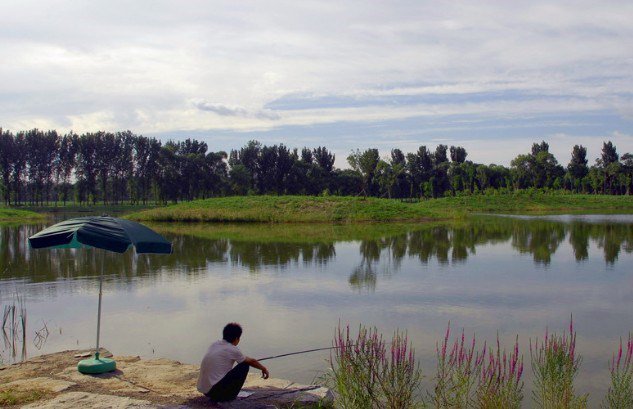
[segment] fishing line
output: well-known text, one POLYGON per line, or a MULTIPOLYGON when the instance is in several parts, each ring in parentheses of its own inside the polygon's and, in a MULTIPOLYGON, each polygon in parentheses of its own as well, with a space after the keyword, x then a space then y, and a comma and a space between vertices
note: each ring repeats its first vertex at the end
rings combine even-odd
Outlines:
MULTIPOLYGON (((342 348, 343 347, 328 347, 324 348, 319 348, 301 351, 271 356, 259 359, 257 361, 261 361, 273 359, 289 356, 296 355, 313 352, 320 351, 342 348)), ((350 345, 353 346, 355 345, 350 345)))

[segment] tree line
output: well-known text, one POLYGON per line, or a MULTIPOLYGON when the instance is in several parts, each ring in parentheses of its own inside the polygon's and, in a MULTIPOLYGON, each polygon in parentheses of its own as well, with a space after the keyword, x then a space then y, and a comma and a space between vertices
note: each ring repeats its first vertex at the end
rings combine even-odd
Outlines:
POLYGON ((597 194, 628 195, 633 191, 633 155, 629 153, 620 156, 611 141, 604 142, 601 155, 589 166, 586 147, 574 145, 567 167, 560 164, 545 141, 533 144, 531 151, 513 158, 510 166, 478 164, 468 160, 466 150, 459 146, 437 145, 433 151, 423 145, 415 152, 405 153, 399 149, 390 150, 388 157, 381 157, 378 149, 354 150, 346 158, 350 168, 341 170, 334 166, 335 155, 325 147, 291 149, 282 144, 272 146, 253 141, 228 153, 210 151, 206 143, 192 139, 165 142, 135 134, 130 131, 61 134, 54 130, 44 131, 36 129, 14 133, 0 128, 0 192, 5 205, 62 203, 73 202, 82 204, 149 203, 165 203, 219 196, 259 194, 334 195, 361 195, 392 198, 436 198, 445 196, 515 191, 521 189, 545 189, 597 194))

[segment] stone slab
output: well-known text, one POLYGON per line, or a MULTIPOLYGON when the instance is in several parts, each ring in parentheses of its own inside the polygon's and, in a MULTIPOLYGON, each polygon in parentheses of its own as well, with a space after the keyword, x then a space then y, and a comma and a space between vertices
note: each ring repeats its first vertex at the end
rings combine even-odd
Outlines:
POLYGON ((23 406, 23 409, 84 409, 88 408, 95 409, 153 409, 157 407, 148 401, 118 396, 88 393, 84 392, 69 392, 57 396, 53 399, 46 401, 41 401, 23 406))
MULTIPOLYGON (((184 364, 174 360, 164 359, 142 359, 138 357, 116 356, 117 370, 111 373, 96 375, 85 375, 78 372, 76 365, 86 351, 66 351, 58 353, 41 356, 22 363, 3 367, 0 371, 0 383, 18 382, 17 385, 28 385, 28 381, 36 381, 38 388, 51 390, 56 396, 30 404, 29 408, 140 408, 174 408, 183 409, 212 407, 208 399, 196 390, 196 386, 199 369, 197 365, 184 364)), ((222 408, 255 409, 278 407, 290 407, 299 408, 312 405, 323 400, 332 402, 333 398, 332 394, 328 389, 315 385, 304 385, 281 379, 272 378, 265 380, 260 377, 259 371, 252 370, 244 386, 245 390, 253 392, 251 396, 237 400, 229 404, 223 404, 222 408)), ((102 356, 110 355, 107 351, 103 349, 102 356)))
POLYGON ((26 390, 41 389, 56 393, 64 391, 71 387, 76 385, 76 383, 47 377, 37 377, 33 378, 21 379, 3 384, 2 387, 9 389, 26 390))

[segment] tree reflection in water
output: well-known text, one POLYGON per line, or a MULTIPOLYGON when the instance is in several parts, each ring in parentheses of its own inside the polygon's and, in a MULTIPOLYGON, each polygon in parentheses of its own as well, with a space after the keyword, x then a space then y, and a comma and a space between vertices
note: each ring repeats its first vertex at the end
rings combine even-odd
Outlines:
POLYGON ((433 260, 440 264, 463 263, 482 246, 509 243, 518 253, 531 255, 535 263, 548 265, 561 244, 567 239, 577 262, 587 260, 591 246, 601 250, 606 263, 611 264, 616 262, 621 251, 633 253, 633 223, 619 222, 566 222, 538 219, 534 220, 487 217, 456 223, 430 224, 339 226, 279 226, 165 225, 154 226, 173 242, 174 254, 168 257, 150 257, 129 252, 123 255, 105 254, 95 251, 58 250, 54 251, 32 251, 28 247, 26 238, 45 227, 41 225, 0 226, 0 270, 11 264, 0 280, 23 280, 27 282, 42 282, 98 276, 102 257, 106 257, 107 275, 116 278, 117 285, 124 285, 133 280, 151 282, 158 275, 184 275, 191 278, 206 274, 209 264, 227 264, 257 274, 262 268, 275 267, 282 271, 300 265, 317 267, 326 265, 337 256, 337 246, 343 243, 357 243, 361 261, 349 272, 349 283, 353 288, 375 290, 380 260, 390 263, 380 274, 393 274, 399 270, 401 262, 407 258, 416 259, 425 264, 433 260))

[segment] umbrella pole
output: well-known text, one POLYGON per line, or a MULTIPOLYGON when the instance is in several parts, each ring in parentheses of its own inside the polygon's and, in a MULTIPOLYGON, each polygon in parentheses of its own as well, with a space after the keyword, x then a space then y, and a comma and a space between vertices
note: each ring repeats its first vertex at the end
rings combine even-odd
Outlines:
POLYGON ((100 274, 99 287, 98 308, 97 327, 96 346, 95 359, 99 359, 99 353, 100 327, 101 315, 102 295, 103 273, 103 260, 102 262, 102 266, 100 274))
POLYGON ((100 328, 101 314, 102 298, 103 276, 106 258, 104 253, 102 256, 102 264, 99 279, 99 290, 98 307, 97 326, 96 349, 94 358, 82 360, 78 363, 78 371, 85 374, 99 374, 114 371, 116 368, 116 363, 113 359, 100 357, 99 349, 100 345, 100 328))

